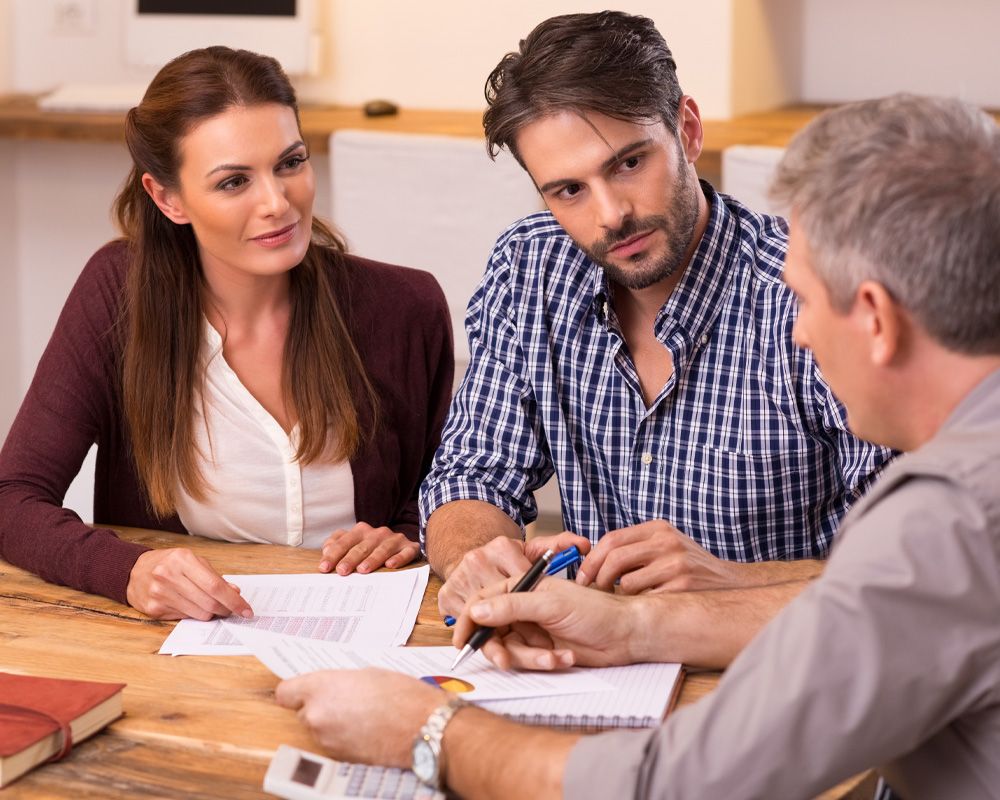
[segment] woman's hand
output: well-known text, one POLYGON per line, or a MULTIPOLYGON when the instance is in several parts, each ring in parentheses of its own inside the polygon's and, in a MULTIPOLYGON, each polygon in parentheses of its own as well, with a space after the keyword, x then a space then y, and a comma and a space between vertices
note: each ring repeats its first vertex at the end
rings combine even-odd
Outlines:
POLYGON ((206 621, 216 616, 222 617, 237 615, 248 618, 254 616, 251 607, 241 596, 239 588, 225 581, 204 559, 185 548, 169 548, 148 551, 139 556, 131 571, 126 593, 128 604, 155 619, 177 619, 190 618, 206 621))
POLYGON ((319 568, 321 572, 335 571, 342 576, 356 571, 360 573, 369 573, 383 566, 394 568, 401 567, 412 561, 419 554, 419 546, 400 533, 394 532, 387 527, 374 528, 366 523, 360 521, 352 529, 335 531, 324 543, 319 568))

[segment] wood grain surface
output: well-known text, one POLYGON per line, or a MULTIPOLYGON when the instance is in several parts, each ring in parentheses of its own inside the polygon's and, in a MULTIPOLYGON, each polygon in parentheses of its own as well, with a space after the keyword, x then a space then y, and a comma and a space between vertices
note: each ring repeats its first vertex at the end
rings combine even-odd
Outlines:
MULTIPOLYGON (((153 621, 132 609, 103 598, 47 583, 0 560, 0 670, 60 677, 127 683, 124 693, 125 716, 110 725, 105 731, 77 745, 67 759, 36 769, 1 792, 3 800, 11 798, 267 798, 261 787, 268 762, 281 742, 312 751, 318 749, 291 712, 273 703, 273 690, 279 680, 253 657, 159 656, 157 651, 175 623, 153 621)), ((273 545, 234 544, 153 531, 121 529, 122 537, 153 547, 185 546, 194 549, 222 573, 312 573, 317 567, 317 552, 273 545)), ((437 608, 438 579, 432 576, 408 645, 450 645, 450 632, 442 623, 437 608)), ((710 692, 719 680, 718 672, 690 672, 685 679, 678 705, 691 703, 710 692)), ((822 796, 829 799, 871 797, 871 792, 858 794, 872 778, 870 774, 853 780, 822 796)))

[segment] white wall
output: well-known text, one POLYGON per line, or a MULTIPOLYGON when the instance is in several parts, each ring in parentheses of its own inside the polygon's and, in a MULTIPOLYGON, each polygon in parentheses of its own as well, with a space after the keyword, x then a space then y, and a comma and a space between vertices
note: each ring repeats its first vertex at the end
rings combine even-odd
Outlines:
MULTIPOLYGON (((706 118, 721 118, 800 99, 817 102, 850 100, 904 89, 957 95, 988 106, 1000 106, 1000 82, 995 80, 995 39, 1000 26, 1000 4, 993 0, 877 0, 704 0, 698 4, 678 0, 623 0, 617 7, 652 17, 674 51, 683 88, 697 99, 706 118)), ((482 89, 486 74, 537 22, 553 14, 596 10, 608 5, 602 0, 509 0, 501 6, 457 0, 414 3, 403 0, 316 0, 318 25, 324 40, 321 75, 297 80, 303 99, 350 104, 381 96, 413 108, 480 109, 483 105, 482 89)), ((54 29, 55 10, 63 0, 5 0, 0 3, 0 35, 12 38, 11 50, 0 61, 0 90, 6 80, 15 90, 42 91, 67 81, 146 82, 154 72, 127 65, 124 54, 124 18, 134 0, 90 0, 96 13, 92 34, 70 34, 54 29)))
POLYGON ((901 91, 955 96, 989 107, 1000 107, 1000 84, 997 65, 998 38, 1000 34, 1000 4, 993 0, 957 0, 947 3, 936 0, 858 0, 804 0, 803 48, 808 57, 803 61, 802 99, 813 102, 844 102, 901 91))
MULTIPOLYGON (((538 22, 557 14, 594 11, 609 7, 603 0, 508 0, 501 5, 463 0, 438 0, 432 3, 414 3, 403 0, 336 0, 327 5, 326 29, 330 43, 323 78, 301 82, 303 96, 331 99, 352 105, 374 97, 387 97, 410 107, 476 109, 484 107, 483 88, 486 77, 505 52, 516 49, 518 43, 538 22)), ((624 0, 613 7, 651 17, 674 51, 683 87, 698 98, 704 114, 715 117, 728 116, 729 17, 732 0, 705 0, 696 4, 674 0, 624 0)))
POLYGON ((17 229, 10 189, 15 185, 15 160, 14 149, 0 144, 0 187, 5 187, 0 195, 7 195, 0 202, 0 438, 4 435, 12 421, 25 387, 21 380, 19 351, 20 335, 20 312, 18 297, 17 229))
MULTIPOLYGON (((602 0, 508 0, 501 6, 464 0, 436 0, 432 3, 413 3, 403 0, 317 0, 319 30, 325 32, 321 75, 296 81, 303 99, 354 105, 376 97, 385 97, 412 108, 477 109, 484 107, 483 85, 488 72, 535 24, 554 14, 600 10, 608 5, 602 0)), ((124 19, 132 0, 94 0, 97 21, 92 34, 68 34, 54 29, 55 8, 61 0, 13 0, 14 18, 13 86, 20 91, 45 91, 65 82, 146 82, 154 71, 127 65, 124 53, 124 19)), ((733 4, 750 0, 705 0, 697 4, 671 0, 627 0, 616 7, 653 18, 674 52, 685 91, 696 96, 706 117, 724 117, 730 115, 731 21, 733 4)))
POLYGON ((77 33, 58 30, 55 23, 61 0, 13 0, 13 86, 17 91, 34 92, 48 91, 65 82, 97 82, 120 83, 147 82, 156 70, 134 68, 125 64, 124 29, 127 9, 135 4, 135 0, 89 0, 95 12, 93 33, 77 33))
POLYGON ((13 51, 12 47, 13 29, 12 6, 8 3, 0 3, 0 93, 6 92, 11 84, 13 59, 13 51))
MULTIPOLYGON (((1000 82, 995 80, 996 33, 1000 28, 1000 4, 993 0, 877 0, 704 0, 698 4, 676 0, 624 0, 615 6, 652 17, 674 51, 683 88, 698 99, 705 117, 716 118, 794 100, 837 102, 903 90, 956 95, 990 107, 1000 106, 1000 82)), ((410 107, 480 109, 484 78, 496 61, 539 21, 556 13, 597 10, 608 5, 602 0, 508 0, 503 6, 459 0, 414 3, 403 0, 315 0, 325 43, 321 76, 297 81, 304 98, 349 104, 384 96, 410 107)), ((93 35, 59 33, 53 29, 54 10, 62 0, 5 0, 0 3, 0 35, 13 37, 13 46, 0 61, 0 90, 6 81, 17 90, 42 91, 66 81, 145 82, 153 72, 125 64, 123 37, 125 11, 135 0, 91 0, 97 13, 93 35)))
POLYGON ((729 83, 729 111, 734 115, 775 108, 795 102, 801 95, 802 48, 801 44, 803 20, 802 0, 735 0, 733 6, 731 42, 731 79, 729 83))
POLYGON ((26 386, 34 371, 35 364, 50 335, 66 295, 89 256, 102 244, 115 235, 109 213, 111 201, 127 171, 129 160, 124 148, 111 144, 89 144, 82 159, 80 145, 60 142, 18 142, 15 178, 16 196, 15 216, 18 232, 16 261, 21 267, 18 295, 22 318, 20 355, 21 385, 26 386))

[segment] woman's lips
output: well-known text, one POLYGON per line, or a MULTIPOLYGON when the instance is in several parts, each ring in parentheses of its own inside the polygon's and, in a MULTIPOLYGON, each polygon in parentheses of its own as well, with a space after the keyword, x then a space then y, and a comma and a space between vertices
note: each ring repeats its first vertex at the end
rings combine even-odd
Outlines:
POLYGON ((251 241, 268 248, 281 246, 289 242, 295 235, 298 223, 293 223, 287 227, 251 238, 251 241))

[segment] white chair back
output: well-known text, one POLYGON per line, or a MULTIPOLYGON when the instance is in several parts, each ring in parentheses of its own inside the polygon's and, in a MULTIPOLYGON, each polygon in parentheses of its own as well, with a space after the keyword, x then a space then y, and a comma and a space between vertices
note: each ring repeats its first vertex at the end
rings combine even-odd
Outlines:
POLYGON ((514 221, 544 207, 528 175, 505 150, 493 161, 487 156, 484 139, 346 130, 333 133, 330 142, 332 222, 346 237, 351 251, 363 257, 427 270, 434 274, 442 286, 451 311, 456 343, 456 371, 460 377, 469 358, 463 320, 469 299, 482 276, 489 255, 499 234, 514 221))
POLYGON ((722 153, 721 190, 737 199, 753 210, 758 212, 785 216, 787 211, 774 203, 767 195, 776 167, 784 152, 784 147, 739 145, 726 148, 722 153))

